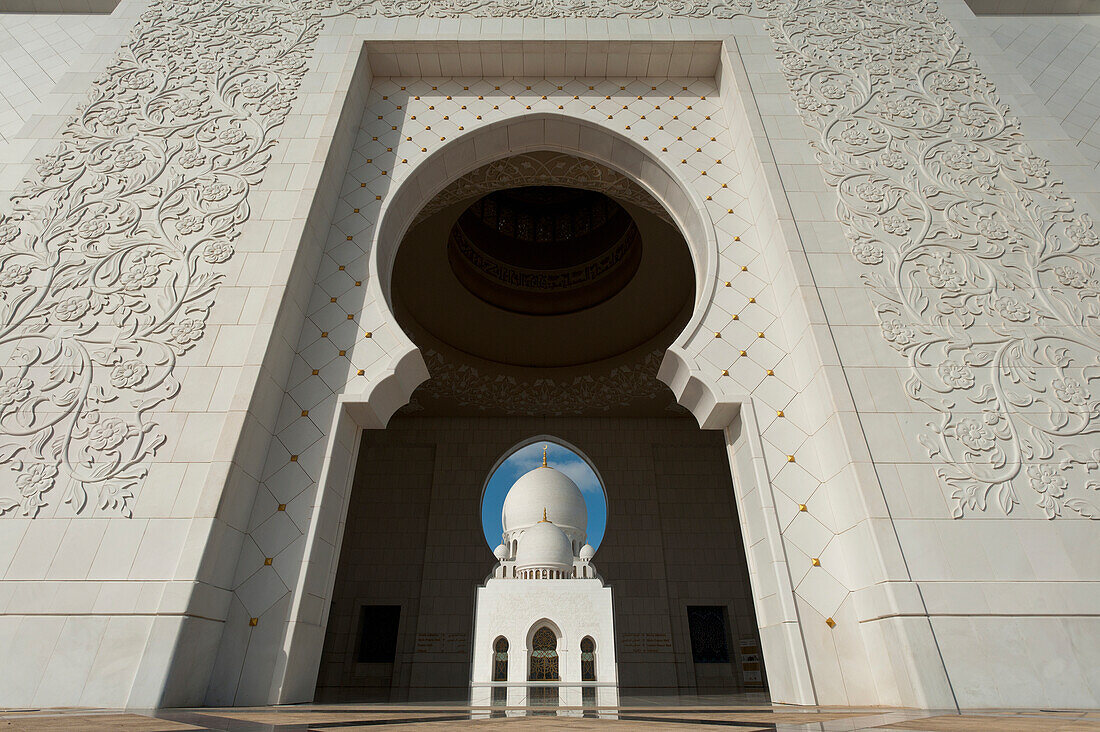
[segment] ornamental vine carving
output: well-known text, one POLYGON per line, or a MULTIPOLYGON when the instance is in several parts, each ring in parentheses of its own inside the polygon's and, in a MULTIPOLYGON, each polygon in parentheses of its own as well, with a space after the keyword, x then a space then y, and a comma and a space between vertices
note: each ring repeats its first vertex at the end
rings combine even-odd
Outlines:
POLYGON ((742 14, 752 5, 751 0, 334 0, 330 14, 351 14, 363 17, 377 16, 388 17, 519 17, 542 18, 611 18, 624 16, 648 19, 666 17, 702 18, 706 17, 727 18, 742 14))
POLYGON ((927 0, 788 0, 768 22, 788 82, 806 124, 814 130, 816 155, 838 197, 838 213, 873 296, 883 339, 909 363, 907 393, 939 414, 920 440, 939 464, 938 475, 951 492, 956 517, 995 505, 1008 515, 1026 490, 1048 519, 1070 513, 1096 519, 1100 511, 1100 285, 1096 234, 1089 216, 1079 212, 1051 176, 1050 166, 1022 141, 1019 126, 934 3, 927 0))
POLYGON ((130 516, 129 501, 148 471, 148 464, 167 438, 151 414, 180 391, 176 362, 202 339, 220 276, 217 269, 233 255, 233 243, 249 213, 247 197, 270 159, 274 131, 284 119, 296 93, 320 25, 319 17, 288 2, 155 0, 139 20, 127 45, 92 89, 86 104, 64 130, 58 148, 38 161, 34 176, 14 199, 11 215, 0 218, 0 466, 12 475, 0 480, 0 513, 35 517, 54 495, 80 514, 91 497, 98 509, 130 516))

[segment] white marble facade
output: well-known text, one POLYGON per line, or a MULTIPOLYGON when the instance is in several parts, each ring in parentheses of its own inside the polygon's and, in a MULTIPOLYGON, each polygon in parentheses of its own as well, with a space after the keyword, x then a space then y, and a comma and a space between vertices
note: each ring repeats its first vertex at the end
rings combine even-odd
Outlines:
POLYGON ((402 234, 421 209, 458 177, 502 158, 545 148, 596 161, 630 178, 659 202, 684 234, 697 270, 695 313, 666 355, 660 375, 704 428, 725 431, 772 699, 780 702, 937 707, 1091 707, 1100 696, 1099 568, 1100 273, 1092 215, 1100 206, 1088 111, 1051 110, 961 0, 758 0, 499 2, 122 0, 53 89, 19 101, 22 127, 0 146, 0 212, 0 706, 260 704, 312 698, 360 430, 382 428, 428 371, 390 311, 389 275, 402 234))
POLYGON ((551 580, 517 580, 489 579, 484 587, 478 588, 471 677, 472 703, 491 703, 493 688, 521 687, 514 693, 525 694, 530 683, 528 679, 532 635, 538 628, 549 627, 556 635, 560 682, 553 685, 579 688, 583 685, 615 688, 617 679, 614 649, 614 626, 611 589, 597 579, 551 580), (507 681, 493 684, 493 641, 501 637, 508 638, 507 681), (586 637, 594 639, 596 672, 594 682, 582 684, 580 641, 586 637))

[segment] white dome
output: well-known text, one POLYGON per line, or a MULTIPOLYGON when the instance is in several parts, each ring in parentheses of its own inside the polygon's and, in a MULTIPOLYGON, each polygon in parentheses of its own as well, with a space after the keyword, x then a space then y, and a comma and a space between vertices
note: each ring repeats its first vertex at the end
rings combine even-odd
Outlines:
POLYGON ((494 551, 494 556, 499 560, 504 560, 507 555, 507 548, 503 544, 499 544, 494 551))
POLYGON ((589 544, 585 544, 579 551, 579 557, 582 559, 589 560, 593 558, 595 551, 593 547, 589 544))
POLYGON ((502 511, 503 531, 507 532, 532 526, 543 520, 545 511, 546 517, 557 526, 567 531, 583 535, 587 529, 587 508, 581 491, 573 481, 561 472, 551 467, 539 467, 521 476, 512 486, 505 499, 502 511))
POLYGON ((567 571, 571 570, 573 563, 572 545, 565 533, 551 522, 546 521, 537 523, 524 531, 519 540, 516 559, 516 569, 537 568, 546 568, 567 571))

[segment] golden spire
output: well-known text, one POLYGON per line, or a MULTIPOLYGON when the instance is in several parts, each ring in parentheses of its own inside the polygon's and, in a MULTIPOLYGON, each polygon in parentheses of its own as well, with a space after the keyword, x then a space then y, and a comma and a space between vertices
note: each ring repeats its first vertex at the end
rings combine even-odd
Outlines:
POLYGON ((549 520, 547 517, 547 510, 544 506, 543 519, 538 523, 549 522, 549 520))
POLYGON ((544 445, 543 449, 542 462, 542 467, 547 467, 547 454, 548 446, 544 445))

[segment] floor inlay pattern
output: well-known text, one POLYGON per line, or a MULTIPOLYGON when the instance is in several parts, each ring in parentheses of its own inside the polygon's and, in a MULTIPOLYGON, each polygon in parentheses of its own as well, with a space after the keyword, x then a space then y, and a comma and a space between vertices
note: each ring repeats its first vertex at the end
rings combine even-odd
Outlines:
POLYGON ((126 732, 174 732, 178 730, 216 730, 224 732, 304 732, 328 730, 362 730, 380 728, 388 730, 433 729, 510 730, 518 727, 553 730, 654 729, 680 730, 721 728, 757 732, 855 732, 859 730, 916 730, 930 732, 1100 732, 1100 712, 1063 710, 989 710, 959 713, 904 709, 725 705, 720 702, 692 704, 680 699, 643 698, 615 707, 561 707, 557 708, 366 704, 300 705, 285 707, 176 709, 145 712, 82 709, 28 710, 0 710, 0 732, 11 730, 32 732, 122 730, 126 732))

